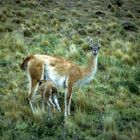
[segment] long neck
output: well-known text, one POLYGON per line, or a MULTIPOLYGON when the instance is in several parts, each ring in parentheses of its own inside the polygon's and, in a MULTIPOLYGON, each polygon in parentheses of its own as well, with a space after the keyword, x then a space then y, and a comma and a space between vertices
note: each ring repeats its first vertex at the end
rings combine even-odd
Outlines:
POLYGON ((82 75, 78 81, 76 85, 82 85, 89 82, 93 79, 94 79, 95 74, 97 70, 97 65, 98 57, 98 53, 96 56, 92 56, 89 60, 88 65, 84 68, 83 68, 81 72, 82 72, 81 76, 82 75))
POLYGON ((86 68, 83 69, 83 78, 82 79, 87 76, 89 76, 93 78, 94 78, 95 74, 97 70, 97 65, 98 57, 98 53, 96 56, 92 56, 89 60, 88 65, 87 64, 86 68))

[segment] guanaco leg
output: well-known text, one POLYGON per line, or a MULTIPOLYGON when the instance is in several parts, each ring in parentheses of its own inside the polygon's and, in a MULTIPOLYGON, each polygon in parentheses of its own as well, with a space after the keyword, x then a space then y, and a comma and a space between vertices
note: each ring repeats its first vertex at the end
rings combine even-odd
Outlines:
POLYGON ((34 114, 35 110, 34 105, 33 105, 35 101, 35 97, 38 86, 38 81, 33 79, 32 78, 31 82, 30 86, 31 85, 30 87, 30 91, 28 97, 29 103, 32 111, 34 114))

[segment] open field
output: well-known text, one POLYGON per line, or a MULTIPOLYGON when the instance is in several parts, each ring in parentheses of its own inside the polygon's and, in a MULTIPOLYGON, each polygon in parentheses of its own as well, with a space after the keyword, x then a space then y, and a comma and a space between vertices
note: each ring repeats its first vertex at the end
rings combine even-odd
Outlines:
MULTIPOLYGON (((140 51, 140 0, 63 0, 1 0, 0 3, 0 140, 73 140, 140 140, 140 51), (86 65, 89 55, 90 49, 86 41, 86 36, 90 36, 95 40, 100 40, 103 47, 99 51, 98 70, 94 80, 88 84, 74 90, 72 101, 72 114, 65 121, 63 117, 63 113, 56 112, 52 118, 48 117, 48 114, 42 114, 39 108, 35 116, 32 113, 27 99, 28 89, 28 81, 26 71, 22 71, 19 66, 26 55, 31 54, 48 54, 54 56, 60 56, 70 60, 79 65, 86 65)), ((61 91, 59 95, 59 100, 63 109, 64 91, 61 91)))

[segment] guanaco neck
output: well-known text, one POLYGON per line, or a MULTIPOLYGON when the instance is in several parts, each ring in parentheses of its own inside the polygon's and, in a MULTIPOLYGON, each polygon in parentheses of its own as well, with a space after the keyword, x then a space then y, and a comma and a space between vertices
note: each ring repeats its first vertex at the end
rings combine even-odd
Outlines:
POLYGON ((96 73, 97 69, 98 55, 99 54, 95 55, 95 57, 93 54, 91 58, 90 56, 90 59, 88 61, 88 65, 84 68, 82 68, 81 72, 81 76, 79 80, 77 81, 75 85, 77 86, 78 85, 82 85, 89 82, 93 79, 94 79, 94 77, 96 73))

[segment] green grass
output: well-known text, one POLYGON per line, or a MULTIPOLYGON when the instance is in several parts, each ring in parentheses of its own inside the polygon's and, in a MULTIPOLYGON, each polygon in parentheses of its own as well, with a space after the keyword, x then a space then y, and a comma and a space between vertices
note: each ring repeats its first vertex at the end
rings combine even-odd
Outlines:
MULTIPOLYGON (((0 140, 23 140, 28 139, 39 140, 60 140, 66 139, 69 140, 120 140, 136 140, 140 139, 140 123, 140 115, 139 111, 140 105, 140 57, 139 49, 140 45, 139 10, 138 6, 140 3, 138 0, 132 1, 127 0, 123 2, 122 6, 118 7, 113 1, 96 1, 89 0, 88 2, 83 0, 73 2, 68 0, 53 1, 49 0, 43 0, 39 3, 37 0, 23 1, 16 0, 16 1, 5 0, 0 3, 0 75, 0 99, 0 140), (26 72, 21 70, 19 66, 24 58, 29 54, 46 54, 63 57, 72 61, 80 65, 86 65, 90 54, 90 49, 86 41, 86 36, 91 36, 96 40, 100 40, 103 47, 100 49, 98 70, 95 79, 88 84, 79 88, 74 89, 71 111, 71 116, 64 120, 63 113, 54 112, 53 117, 49 117, 48 112, 44 113, 38 108, 34 116, 32 113, 27 98, 28 92, 28 81, 26 72), (130 29, 123 26, 124 24, 129 22, 130 29), (95 14, 100 12, 105 14, 99 15, 95 14)), ((63 111, 64 105, 64 91, 61 91, 59 97, 59 101, 63 111)))

